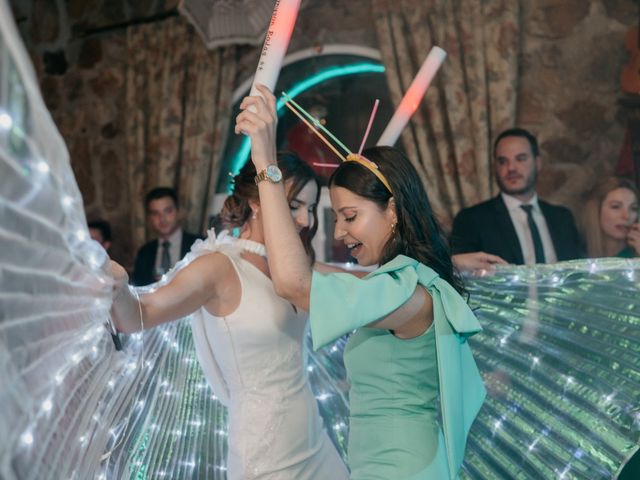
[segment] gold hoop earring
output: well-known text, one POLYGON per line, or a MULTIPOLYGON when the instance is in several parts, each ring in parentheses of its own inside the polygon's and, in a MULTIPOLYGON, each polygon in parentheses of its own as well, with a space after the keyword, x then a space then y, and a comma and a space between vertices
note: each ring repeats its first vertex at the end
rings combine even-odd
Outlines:
POLYGON ((395 235, 396 231, 396 228, 397 222, 393 222, 395 223, 392 223, 391 228, 391 235, 395 235))

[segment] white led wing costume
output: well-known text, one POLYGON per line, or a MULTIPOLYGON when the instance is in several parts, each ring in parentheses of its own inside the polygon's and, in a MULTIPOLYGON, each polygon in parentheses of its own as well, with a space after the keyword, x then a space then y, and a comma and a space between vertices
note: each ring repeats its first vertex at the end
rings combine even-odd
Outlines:
POLYGON ((109 429, 114 425, 111 413, 121 407, 123 396, 105 385, 125 370, 123 359, 113 355, 113 346, 102 323, 108 317, 111 295, 111 278, 100 269, 108 258, 100 246, 89 238, 80 194, 69 166, 68 152, 42 101, 32 68, 14 25, 8 5, 2 0, 0 7, 0 240, 0 433, 3 439, 0 455, 0 478, 11 479, 67 477, 88 478, 99 464, 96 460, 88 471, 84 467, 84 458, 99 458, 110 440, 109 429))

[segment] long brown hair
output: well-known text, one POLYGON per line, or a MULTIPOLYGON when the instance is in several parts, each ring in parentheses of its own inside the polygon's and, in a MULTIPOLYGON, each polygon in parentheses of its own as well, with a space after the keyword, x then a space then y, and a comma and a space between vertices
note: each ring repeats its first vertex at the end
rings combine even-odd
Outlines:
MULTIPOLYGON (((376 164, 388 181, 393 192, 397 218, 397 225, 394 233, 385 246, 379 263, 384 264, 400 254, 411 257, 430 267, 459 292, 466 293, 461 278, 454 270, 449 249, 442 230, 433 212, 425 189, 415 168, 401 151, 392 147, 374 147, 364 151, 363 155, 376 164)), ((329 179, 329 186, 339 186, 347 189, 359 196, 375 202, 382 211, 386 208, 392 195, 378 178, 365 167, 356 162, 343 162, 329 179)))
POLYGON ((600 214, 603 203, 606 197, 610 192, 619 188, 624 188, 633 192, 637 200, 640 198, 639 192, 635 185, 630 180, 623 178, 610 176, 604 179, 598 183, 589 193, 583 208, 580 220, 580 226, 585 243, 586 250, 588 257, 593 258, 602 257, 606 256, 604 236, 600 223, 600 214))
MULTIPOLYGON (((277 162, 282 173, 284 182, 291 181, 291 186, 287 198, 290 203, 310 181, 316 183, 318 190, 311 216, 311 226, 303 229, 300 234, 305 250, 313 262, 316 256, 310 243, 318 229, 317 207, 320 191, 319 179, 311 167, 294 153, 290 152, 278 152, 277 162)), ((227 197, 219 215, 220 221, 223 227, 230 230, 237 227, 242 227, 248 220, 251 214, 250 201, 259 203, 259 191, 254 179, 256 175, 255 167, 250 160, 245 165, 233 179, 233 193, 227 197)))

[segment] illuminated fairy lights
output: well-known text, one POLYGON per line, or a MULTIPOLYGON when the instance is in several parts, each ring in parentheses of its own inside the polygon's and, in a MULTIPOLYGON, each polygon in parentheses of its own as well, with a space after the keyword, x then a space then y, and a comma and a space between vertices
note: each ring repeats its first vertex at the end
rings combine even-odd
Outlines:
POLYGON ((13 120, 10 114, 8 113, 2 109, 0 109, 0 131, 3 130, 7 131, 11 130, 11 129, 13 125, 13 120))

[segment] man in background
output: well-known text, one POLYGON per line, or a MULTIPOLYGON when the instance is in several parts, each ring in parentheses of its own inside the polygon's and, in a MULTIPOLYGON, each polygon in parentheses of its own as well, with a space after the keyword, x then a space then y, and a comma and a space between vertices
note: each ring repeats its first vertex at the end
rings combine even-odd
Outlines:
POLYGON ((112 244, 112 237, 111 226, 107 221, 100 219, 88 222, 88 226, 90 237, 94 240, 101 244, 108 254, 112 244))
POLYGON ((138 250, 134 265, 134 269, 131 279, 132 284, 138 286, 148 285, 158 280, 168 271, 189 251, 192 244, 200 237, 194 234, 182 230, 178 199, 174 189, 167 187, 157 187, 149 192, 145 198, 145 206, 148 221, 157 238, 145 244, 138 250))
POLYGON ((497 263, 524 264, 549 263, 580 258, 580 241, 573 216, 567 208, 550 204, 538 199, 535 188, 541 164, 537 139, 528 130, 513 128, 501 133, 494 142, 494 171, 501 194, 491 199, 460 211, 454 220, 451 238, 454 261, 459 254, 477 253, 477 258, 487 258, 487 269, 497 263))

